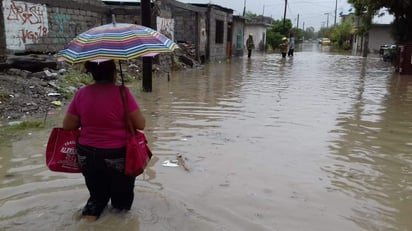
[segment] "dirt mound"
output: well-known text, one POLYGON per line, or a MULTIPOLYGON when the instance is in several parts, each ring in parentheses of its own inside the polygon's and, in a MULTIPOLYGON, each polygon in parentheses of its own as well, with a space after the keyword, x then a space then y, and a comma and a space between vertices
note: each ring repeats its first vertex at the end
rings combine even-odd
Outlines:
POLYGON ((37 117, 43 115, 55 107, 59 107, 55 104, 66 101, 66 97, 58 93, 58 87, 55 80, 58 78, 58 73, 54 73, 49 71, 44 71, 36 73, 32 73, 16 69, 10 69, 4 73, 0 73, 0 119, 13 120, 28 117, 37 117))

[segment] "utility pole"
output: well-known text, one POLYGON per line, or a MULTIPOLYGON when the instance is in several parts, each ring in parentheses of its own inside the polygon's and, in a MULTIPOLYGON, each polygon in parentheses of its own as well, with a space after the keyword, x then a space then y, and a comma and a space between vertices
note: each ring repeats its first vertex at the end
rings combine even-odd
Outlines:
POLYGON ((263 5, 263 10, 262 15, 264 18, 265 6, 266 5, 263 5))
POLYGON ((328 16, 327 17, 326 28, 330 27, 328 26, 329 24, 329 14, 331 13, 326 13, 324 14, 328 16))
POLYGON ((262 19, 262 22, 264 22, 264 17, 265 5, 263 5, 262 19))
POLYGON ((296 28, 299 29, 299 13, 297 16, 297 24, 296 28))
POLYGON ((336 25, 337 21, 337 0, 335 0, 335 12, 334 25, 336 25))
POLYGON ((283 19, 283 28, 285 28, 285 20, 286 16, 287 4, 287 0, 285 0, 284 16, 283 19))
MULTIPOLYGON (((6 49, 7 51, 6 42, 6 37, 4 32, 3 30, 1 34, 0 32, 0 60, 2 60, 6 58, 6 49)), ((3 10, 1 10, 0 13, 0 23, 1 25, 5 25, 4 20, 3 14, 3 10)), ((0 1, 2 5, 3 2, 4 1, 0 1)))
POLYGON ((246 12, 246 0, 244 0, 244 5, 243 14, 243 18, 245 16, 246 12))
MULTIPOLYGON (((147 92, 151 92, 152 90, 152 57, 142 57, 142 64, 143 68, 142 69, 143 73, 143 77, 142 82, 143 91, 147 92)), ((151 5, 150 0, 141 0, 141 15, 142 25, 151 28, 151 5)))

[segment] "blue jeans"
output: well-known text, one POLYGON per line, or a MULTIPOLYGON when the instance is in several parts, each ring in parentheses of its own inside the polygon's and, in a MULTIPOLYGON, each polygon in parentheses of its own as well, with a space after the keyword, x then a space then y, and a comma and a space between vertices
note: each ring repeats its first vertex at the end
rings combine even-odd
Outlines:
POLYGON ((125 152, 126 148, 110 149, 101 149, 77 144, 78 159, 90 196, 82 212, 82 215, 95 216, 99 217, 110 200, 113 208, 120 210, 130 210, 134 197, 134 185, 136 177, 124 175, 125 152))

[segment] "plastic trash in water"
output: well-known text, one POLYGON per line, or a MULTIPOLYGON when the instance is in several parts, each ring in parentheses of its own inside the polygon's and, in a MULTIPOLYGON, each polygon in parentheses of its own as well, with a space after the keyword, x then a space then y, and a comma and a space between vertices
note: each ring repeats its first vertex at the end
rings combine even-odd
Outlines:
POLYGON ((178 160, 165 160, 164 162, 163 160, 162 166, 167 167, 176 167, 180 166, 178 164, 178 160))

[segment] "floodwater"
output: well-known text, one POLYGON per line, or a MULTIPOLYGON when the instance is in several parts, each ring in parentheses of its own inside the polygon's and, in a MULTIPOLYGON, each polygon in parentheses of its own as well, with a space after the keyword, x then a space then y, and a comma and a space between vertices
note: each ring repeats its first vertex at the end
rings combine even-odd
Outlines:
POLYGON ((303 44, 292 58, 281 59, 280 54, 254 54, 250 60, 245 57, 226 62, 209 64, 200 69, 171 73, 169 82, 165 75, 154 76, 152 93, 140 93, 137 86, 131 86, 147 120, 147 136, 154 155, 146 172, 136 179, 134 206, 128 214, 117 214, 107 210, 99 220, 93 223, 79 221, 80 210, 89 196, 81 175, 50 172, 44 164, 44 150, 51 127, 60 126, 63 110, 47 117, 47 129, 39 131, 25 131, 20 136, 0 145, 0 230, 137 230, 166 231, 255 230, 304 231, 412 230, 412 118, 412 76, 397 76, 388 64, 373 56, 366 60, 361 57, 335 53, 316 44, 303 44), (190 171, 186 171, 181 167, 164 167, 163 161, 175 159, 177 154, 182 155, 190 171))

